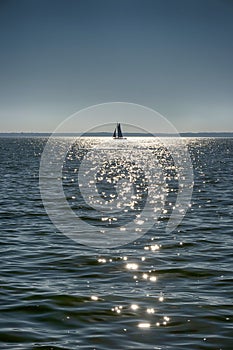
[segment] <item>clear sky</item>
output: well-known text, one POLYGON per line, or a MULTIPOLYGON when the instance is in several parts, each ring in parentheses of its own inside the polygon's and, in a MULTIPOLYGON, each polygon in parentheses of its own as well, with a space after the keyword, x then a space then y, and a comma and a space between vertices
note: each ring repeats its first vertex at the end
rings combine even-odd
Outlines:
POLYGON ((134 102, 155 109, 170 120, 179 131, 233 131, 233 0, 0 0, 0 131, 36 131, 40 132, 53 131, 60 122, 78 110, 94 104, 112 101, 134 102))

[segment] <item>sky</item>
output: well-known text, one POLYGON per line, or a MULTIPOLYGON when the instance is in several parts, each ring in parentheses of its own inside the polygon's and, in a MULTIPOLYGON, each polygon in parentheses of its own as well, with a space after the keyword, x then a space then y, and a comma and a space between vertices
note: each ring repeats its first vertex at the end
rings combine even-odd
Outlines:
MULTIPOLYGON (((180 132, 191 131, 233 131, 233 0, 228 0, 0 0, 0 132, 51 132, 66 118, 79 110, 96 104, 117 101, 136 103, 156 110, 168 119, 180 132)), ((145 127, 150 128, 150 121, 145 119, 145 127)), ((85 130, 85 118, 80 122, 85 130)))

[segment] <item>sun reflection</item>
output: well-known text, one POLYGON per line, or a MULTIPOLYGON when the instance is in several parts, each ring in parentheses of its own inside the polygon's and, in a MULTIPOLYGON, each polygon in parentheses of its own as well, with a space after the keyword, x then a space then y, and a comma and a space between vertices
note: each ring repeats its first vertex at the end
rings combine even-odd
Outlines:
POLYGON ((142 277, 144 278, 142 279, 148 279, 148 277, 149 277, 147 273, 143 273, 142 277))
POLYGON ((133 311, 134 309, 134 311, 138 309, 140 307, 136 304, 133 304, 130 306, 133 311))
POLYGON ((144 250, 150 251, 148 250, 155 251, 156 251, 160 249, 161 247, 161 245, 155 244, 156 245, 146 246, 144 248, 144 250))
POLYGON ((151 251, 159 250, 160 249, 159 245, 155 244, 157 245, 153 245, 150 247, 151 251))
POLYGON ((134 263, 128 263, 127 265, 126 263, 126 268, 130 270, 137 270, 138 268, 138 264, 134 263))
POLYGON ((147 310, 146 310, 148 314, 154 314, 155 311, 154 308, 147 308, 147 310))
POLYGON ((145 328, 143 329, 147 328, 150 328, 151 326, 152 325, 148 322, 141 322, 143 323, 139 323, 138 326, 140 328, 145 328))
MULTIPOLYGON (((109 262, 119 263, 120 267, 128 270, 126 275, 130 274, 127 281, 135 294, 131 294, 130 301, 126 304, 126 298, 118 301, 108 307, 116 318, 124 317, 128 316, 135 319, 135 327, 142 329, 147 329, 151 327, 162 327, 167 325, 170 320, 169 316, 160 316, 161 309, 166 306, 158 302, 164 302, 164 296, 163 292, 154 295, 155 289, 153 283, 160 279, 158 273, 155 268, 151 263, 150 258, 156 254, 159 254, 162 249, 162 244, 156 244, 158 237, 156 236, 147 240, 141 253, 133 256, 130 251, 123 250, 119 250, 120 254, 112 258, 100 256, 103 254, 98 254, 97 261, 100 265, 108 263, 104 268, 108 268, 109 262), (140 289, 136 287, 138 283, 142 285, 143 290, 139 290, 147 304, 142 304, 135 298, 136 292, 140 289), (141 262, 148 261, 148 265, 141 262), (124 304, 115 306, 120 302, 124 304), (128 257, 123 255, 128 253, 128 257), (146 256, 140 256, 141 254, 146 256)), ((137 174, 137 170, 130 181, 135 184, 136 189, 138 185, 135 180, 139 179, 143 182, 139 185, 139 190, 131 192, 132 188, 131 183, 129 187, 129 179, 127 173, 122 172, 122 164, 128 166, 127 157, 115 164, 106 162, 106 166, 98 173, 98 178, 93 181, 87 182, 87 186, 95 185, 97 180, 100 192, 96 191, 90 198, 90 203, 98 203, 105 207, 109 205, 110 213, 106 211, 99 216, 103 233, 108 232, 105 226, 110 224, 115 225, 120 222, 121 216, 117 216, 119 211, 112 211, 120 208, 122 211, 122 216, 126 213, 125 218, 128 218, 132 210, 138 210, 136 206, 141 201, 141 193, 145 186, 145 179, 141 179, 137 174), (113 184, 114 186, 107 188, 108 184, 113 184)), ((158 193, 152 192, 153 196, 151 197, 150 204, 154 207, 152 217, 158 218, 155 213, 159 212, 161 208, 157 208, 158 199, 161 199, 164 203, 170 190, 172 193, 174 189, 164 189, 164 191, 158 193)), ((147 223, 147 218, 135 212, 134 221, 137 227, 133 227, 132 232, 140 232, 147 223)), ((123 226, 119 225, 119 231, 128 231, 127 225, 122 221, 123 226)), ((95 295, 88 297, 93 301, 104 300, 95 295)), ((177 239, 176 245, 182 249, 183 242, 177 239)), ((169 209, 174 209, 172 202, 168 203, 169 209)), ((168 210, 164 208, 163 214, 167 214, 168 210)), ((97 162, 93 169, 100 163, 97 162)), ((76 195, 71 198, 76 200, 76 195)), ((78 186, 82 187, 81 182, 78 186)), ((164 180, 168 179, 165 176, 164 180)))
POLYGON ((157 278, 156 276, 152 276, 148 279, 152 282, 154 282, 158 279, 157 278))
POLYGON ((116 314, 120 314, 123 308, 123 307, 124 306, 121 305, 117 306, 111 309, 112 311, 118 313, 116 314))
POLYGON ((159 301, 162 302, 164 301, 164 297, 162 292, 161 292, 159 297, 159 301))

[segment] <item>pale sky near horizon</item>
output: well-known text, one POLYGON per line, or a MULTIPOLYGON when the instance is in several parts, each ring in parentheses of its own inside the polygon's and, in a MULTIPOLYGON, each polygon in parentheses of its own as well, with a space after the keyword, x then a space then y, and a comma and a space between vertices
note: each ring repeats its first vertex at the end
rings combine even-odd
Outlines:
MULTIPOLYGON (((233 0, 227 0, 19 0, 0 0, 0 132, 22 131, 29 132, 52 132, 65 118, 83 108, 96 104, 117 101, 136 103, 155 109, 169 120, 180 132, 189 131, 233 131, 233 0)), ((149 121, 145 119, 145 128, 150 128, 149 121)), ((83 130, 85 128, 85 120, 81 120, 83 130)))

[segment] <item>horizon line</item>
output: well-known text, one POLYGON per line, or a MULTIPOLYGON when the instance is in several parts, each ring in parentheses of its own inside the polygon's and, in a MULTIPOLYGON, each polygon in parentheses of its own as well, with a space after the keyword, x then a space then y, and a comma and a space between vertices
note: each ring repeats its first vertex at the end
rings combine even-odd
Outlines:
MULTIPOLYGON (((112 133, 108 131, 104 132, 105 131, 99 132, 61 132, 57 133, 46 131, 48 132, 44 132, 34 131, 33 132, 27 131, 6 131, 1 132, 0 130, 0 136, 3 135, 14 135, 20 136, 35 135, 46 135, 44 136, 53 135, 58 135, 63 136, 67 135, 72 136, 97 135, 112 136, 112 133)), ((161 135, 214 135, 219 134, 226 135, 232 135, 233 137, 233 131, 184 131, 182 132, 175 133, 163 132, 154 132, 148 133, 150 132, 145 133, 141 132, 125 132, 124 135, 129 135, 127 136, 134 135, 150 136, 161 135)))

